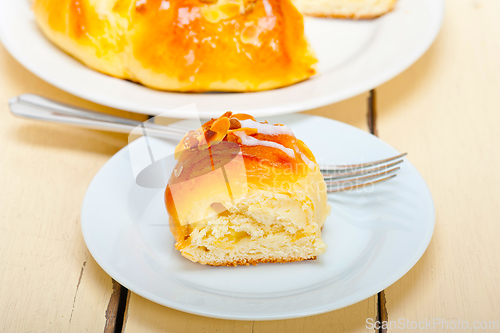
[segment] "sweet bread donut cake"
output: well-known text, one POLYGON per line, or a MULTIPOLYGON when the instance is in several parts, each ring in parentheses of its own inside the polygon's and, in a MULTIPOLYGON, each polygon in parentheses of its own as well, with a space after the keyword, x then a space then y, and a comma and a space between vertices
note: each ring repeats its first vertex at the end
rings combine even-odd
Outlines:
POLYGON ((397 0, 292 0, 301 13, 307 15, 323 17, 349 18, 356 19, 368 19, 375 18, 390 12, 393 8, 397 0))
POLYGON ((216 266, 230 266, 254 264, 268 262, 288 262, 315 259, 327 249, 321 238, 321 229, 329 213, 326 191, 326 185, 313 155, 306 145, 294 136, 289 127, 259 122, 249 115, 228 112, 219 118, 211 120, 195 131, 189 132, 176 148, 175 154, 177 161, 165 191, 165 202, 169 217, 170 228, 176 241, 175 247, 185 257, 194 262, 216 266))
POLYGON ((304 36, 303 17, 289 0, 35 0, 33 7, 37 23, 41 30, 55 45, 93 69, 115 77, 131 80, 156 89, 189 92, 218 91, 255 91, 287 86, 306 79, 315 74, 314 65, 317 61, 313 52, 304 36))

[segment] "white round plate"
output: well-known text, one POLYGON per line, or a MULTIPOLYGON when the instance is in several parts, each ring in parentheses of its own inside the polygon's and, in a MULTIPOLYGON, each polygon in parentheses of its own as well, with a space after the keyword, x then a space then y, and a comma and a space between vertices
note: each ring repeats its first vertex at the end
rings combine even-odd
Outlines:
MULTIPOLYGON (((90 184, 84 200, 81 220, 84 239, 93 257, 109 275, 133 292, 152 301, 178 310, 209 317, 240 320, 271 320, 293 318, 318 314, 342 308, 368 298, 395 282, 411 269, 423 254, 433 235, 435 213, 431 195, 422 177, 409 161, 404 162, 396 178, 373 187, 371 193, 363 190, 329 195, 332 211, 323 228, 322 237, 328 248, 317 260, 282 264, 260 264, 256 266, 213 267, 191 262, 174 249, 174 239, 168 227, 168 217, 163 200, 164 190, 139 187, 135 182, 130 161, 129 150, 136 150, 141 140, 137 140, 112 157, 98 173, 90 184)), ((376 137, 343 123, 319 117, 296 114, 267 119, 271 122, 287 124, 311 149, 320 163, 354 163, 379 159, 396 155, 397 151, 376 137)), ((175 143, 162 142, 163 154, 173 154, 175 143)), ((146 163, 149 157, 146 151, 146 163)))
POLYGON ((430 46, 440 29, 444 8, 443 0, 399 0, 394 11, 378 19, 357 21, 347 20, 312 18, 305 18, 306 34, 317 54, 319 60, 318 75, 308 80, 285 88, 253 93, 214 93, 192 94, 156 91, 134 83, 104 75, 88 68, 60 50, 46 39, 37 27, 28 0, 0 0, 0 38, 7 49, 22 65, 44 80, 63 90, 93 102, 128 111, 179 118, 199 118, 199 113, 175 109, 194 102, 202 118, 217 117, 223 111, 229 110, 250 113, 255 116, 267 116, 304 111, 339 101, 367 91, 391 79, 415 62, 430 46))

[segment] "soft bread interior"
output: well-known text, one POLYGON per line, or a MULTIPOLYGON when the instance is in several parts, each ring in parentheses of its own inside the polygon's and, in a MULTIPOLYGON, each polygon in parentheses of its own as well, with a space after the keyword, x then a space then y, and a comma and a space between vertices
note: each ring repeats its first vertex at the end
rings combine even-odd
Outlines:
POLYGON ((326 250, 326 246, 320 238, 321 228, 315 221, 315 214, 313 204, 310 200, 306 200, 287 194, 258 190, 226 210, 201 222, 194 223, 189 225, 190 233, 189 237, 176 245, 184 257, 193 261, 216 266, 227 265, 255 264, 261 262, 285 262, 314 259, 326 250))

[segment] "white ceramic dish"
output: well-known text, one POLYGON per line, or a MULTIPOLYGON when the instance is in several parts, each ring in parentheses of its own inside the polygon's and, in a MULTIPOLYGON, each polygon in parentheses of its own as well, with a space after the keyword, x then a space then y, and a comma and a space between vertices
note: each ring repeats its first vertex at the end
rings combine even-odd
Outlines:
MULTIPOLYGON (((212 267, 190 262, 174 250, 174 240, 168 227, 168 219, 163 200, 163 189, 142 188, 136 185, 129 156, 130 149, 137 151, 141 143, 140 138, 116 154, 97 174, 89 187, 83 204, 81 221, 84 239, 93 257, 108 274, 135 293, 160 304, 190 313, 217 318, 243 320, 268 320, 294 318, 323 313, 347 306, 372 296, 401 278, 421 257, 428 245, 433 233, 435 213, 431 196, 423 179, 409 161, 405 161, 397 177, 389 182, 376 185, 371 193, 360 191, 330 195, 329 200, 333 210, 323 229, 323 238, 328 247, 327 252, 314 261, 280 264, 261 264, 256 266, 224 267, 212 267)), ((353 163, 378 159, 398 154, 396 150, 374 136, 343 123, 319 117, 302 115, 287 115, 267 120, 287 124, 313 151, 320 163, 353 163)), ((172 154, 176 143, 161 142, 162 152, 153 149, 154 154, 172 154)), ((147 166, 149 156, 146 151, 144 160, 147 166)))
POLYGON ((308 110, 348 98, 369 90, 387 81, 407 68, 423 54, 434 40, 440 28, 444 9, 443 0, 399 0, 394 11, 378 19, 362 21, 310 18, 305 18, 306 33, 319 59, 318 75, 309 80, 286 88, 254 93, 216 93, 194 94, 155 91, 140 85, 101 74, 86 67, 51 44, 42 34, 37 27, 28 1, 0 0, 0 39, 9 52, 24 66, 39 77, 59 88, 90 101, 124 110, 155 115, 162 113, 166 116, 180 118, 199 118, 198 113, 175 109, 194 102, 202 118, 217 117, 223 111, 247 112, 255 116, 268 116, 308 110))

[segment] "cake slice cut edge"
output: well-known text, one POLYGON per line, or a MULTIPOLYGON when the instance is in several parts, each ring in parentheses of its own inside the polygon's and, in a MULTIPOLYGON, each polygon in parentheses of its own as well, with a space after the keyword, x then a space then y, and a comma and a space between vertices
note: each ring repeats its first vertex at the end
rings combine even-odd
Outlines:
POLYGON ((190 225, 191 231, 188 238, 175 245, 182 255, 192 261, 213 266, 228 266, 247 265, 261 263, 281 263, 315 259, 319 255, 326 251, 326 246, 321 237, 321 227, 315 221, 313 208, 311 203, 288 195, 262 191, 258 191, 241 202, 220 213, 213 218, 190 225))

